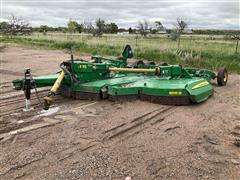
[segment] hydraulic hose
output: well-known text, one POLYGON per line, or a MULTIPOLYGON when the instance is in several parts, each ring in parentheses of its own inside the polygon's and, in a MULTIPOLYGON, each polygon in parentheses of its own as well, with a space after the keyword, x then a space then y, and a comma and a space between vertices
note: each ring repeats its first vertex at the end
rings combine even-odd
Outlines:
MULTIPOLYGON (((72 83, 79 83, 79 82, 76 77, 75 77, 73 73, 72 73, 65 67, 64 62, 60 64, 60 68, 67 74, 69 75, 72 83)), ((73 67, 71 64, 71 68, 73 72, 73 67)))
MULTIPOLYGON (((70 76, 71 82, 75 83, 79 83, 79 82, 74 75, 74 74, 69 71, 65 66, 65 62, 64 62, 60 64, 60 67, 62 70, 60 74, 52 87, 49 94, 45 97, 44 98, 44 109, 47 110, 48 110, 53 101, 53 97, 57 94, 56 93, 60 86, 63 79, 64 79, 66 73, 67 74, 70 76)), ((73 72, 73 69, 72 70, 73 72)))

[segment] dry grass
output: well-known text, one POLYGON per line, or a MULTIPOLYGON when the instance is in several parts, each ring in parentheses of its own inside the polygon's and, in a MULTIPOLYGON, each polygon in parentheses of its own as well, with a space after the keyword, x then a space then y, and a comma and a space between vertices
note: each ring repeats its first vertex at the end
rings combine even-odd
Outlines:
POLYGON ((86 53, 106 55, 119 55, 122 49, 126 44, 130 44, 134 50, 135 54, 135 58, 152 60, 155 61, 165 61, 172 64, 176 63, 191 66, 211 69, 215 70, 221 67, 226 66, 231 71, 240 73, 240 55, 235 55, 235 41, 224 40, 222 36, 211 38, 207 36, 184 35, 181 39, 180 51, 177 47, 177 42, 172 40, 165 35, 161 35, 144 38, 136 35, 105 35, 101 37, 93 37, 92 35, 82 34, 74 34, 74 35, 59 33, 53 33, 45 35, 38 33, 32 35, 27 37, 14 37, 10 38, 4 37, 2 38, 3 42, 10 42, 39 47, 48 48, 63 49, 68 48, 74 45, 75 53, 86 53))

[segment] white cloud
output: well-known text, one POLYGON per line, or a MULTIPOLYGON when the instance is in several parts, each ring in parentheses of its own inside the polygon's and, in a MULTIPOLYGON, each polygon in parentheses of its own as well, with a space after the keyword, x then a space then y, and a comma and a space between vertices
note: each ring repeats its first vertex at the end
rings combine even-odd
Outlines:
POLYGON ((69 18, 72 18, 78 21, 91 20, 93 21, 97 18, 102 18, 106 20, 116 22, 121 27, 136 27, 139 20, 146 19, 153 23, 156 20, 161 20, 165 26, 171 28, 176 21, 177 18, 182 18, 188 21, 190 25, 189 28, 206 28, 235 29, 240 29, 240 23, 239 0, 160 0, 57 0, 52 1, 48 0, 5 0, 2 4, 2 20, 7 19, 11 13, 22 17, 29 21, 34 26, 38 26, 42 24, 45 24, 53 26, 65 26, 69 18))

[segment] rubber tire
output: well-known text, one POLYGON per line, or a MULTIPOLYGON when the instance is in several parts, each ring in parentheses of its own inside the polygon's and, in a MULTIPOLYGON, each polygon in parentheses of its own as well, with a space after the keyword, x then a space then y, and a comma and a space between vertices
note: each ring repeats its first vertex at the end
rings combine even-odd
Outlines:
POLYGON ((217 76, 217 82, 219 86, 225 86, 227 83, 228 77, 228 73, 226 68, 223 68, 219 70, 217 76), (226 74, 227 76, 225 80, 225 78, 226 74))
POLYGON ((162 66, 168 66, 168 63, 165 62, 160 65, 162 66))
POLYGON ((152 61, 147 64, 149 65, 156 65, 156 63, 152 61))
POLYGON ((138 60, 140 61, 137 61, 136 65, 137 63, 137 67, 139 65, 145 65, 145 64, 142 60, 138 60))

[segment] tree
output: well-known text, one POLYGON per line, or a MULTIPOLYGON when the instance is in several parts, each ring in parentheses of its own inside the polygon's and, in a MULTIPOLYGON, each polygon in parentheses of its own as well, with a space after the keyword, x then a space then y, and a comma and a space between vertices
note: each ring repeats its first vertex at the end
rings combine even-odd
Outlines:
POLYGON ((75 33, 76 32, 78 27, 78 23, 77 22, 72 20, 73 19, 69 19, 68 24, 67 22, 68 30, 70 33, 75 33))
POLYGON ((179 34, 177 30, 175 29, 174 29, 169 32, 170 34, 170 36, 169 37, 173 40, 175 41, 179 39, 179 34))
POLYGON ((76 23, 76 30, 78 33, 82 33, 83 31, 83 24, 76 23))
POLYGON ((129 34, 132 34, 133 32, 132 28, 130 27, 128 30, 129 34))
POLYGON ((118 32, 118 26, 114 23, 108 23, 110 24, 106 24, 104 28, 104 33, 109 33, 114 34, 118 32))
POLYGON ((118 26, 114 23, 109 23, 111 24, 106 24, 104 30, 105 33, 109 33, 114 34, 118 32, 118 26))
POLYGON ((66 33, 67 32, 67 28, 65 27, 59 27, 61 26, 57 27, 57 31, 60 32, 66 33))
POLYGON ((88 33, 94 34, 95 30, 93 24, 92 26, 92 22, 88 21, 84 21, 83 26, 83 32, 88 33))
POLYGON ((96 20, 96 32, 95 32, 97 36, 101 36, 103 34, 105 26, 105 21, 99 18, 96 20))
POLYGON ((146 37, 149 30, 148 28, 148 24, 147 20, 143 20, 145 21, 139 21, 138 26, 139 31, 142 36, 146 37))
POLYGON ((178 41, 178 50, 180 46, 180 41, 181 35, 188 26, 188 24, 182 19, 177 19, 176 30, 178 41))
POLYGON ((232 37, 235 41, 236 39, 236 43, 235 52, 237 56, 238 53, 238 49, 240 37, 240 33, 238 32, 235 33, 237 34, 232 35, 232 37))
POLYGON ((8 28, 9 24, 5 21, 4 21, 0 23, 0 32, 3 33, 4 33, 4 30, 5 32, 8 28))
POLYGON ((2 22, 0 26, 0 33, 7 35, 30 35, 28 34, 32 33, 32 27, 30 27, 29 23, 24 20, 23 18, 14 16, 15 15, 11 15, 8 21, 6 22, 2 22))
POLYGON ((49 30, 49 27, 46 25, 41 25, 39 29, 39 32, 42 32, 45 36, 46 34, 49 30))

